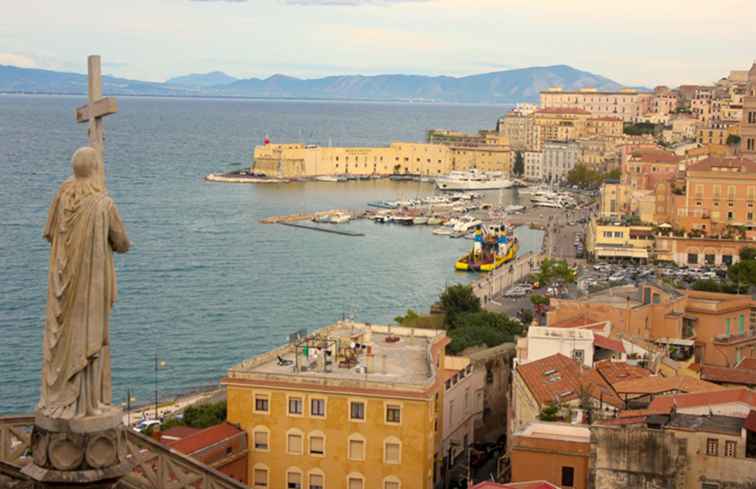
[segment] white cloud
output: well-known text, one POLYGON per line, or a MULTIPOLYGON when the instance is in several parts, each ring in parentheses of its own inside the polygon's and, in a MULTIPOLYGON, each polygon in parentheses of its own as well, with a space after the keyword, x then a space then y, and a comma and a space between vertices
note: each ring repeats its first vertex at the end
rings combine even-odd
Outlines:
POLYGON ((8 65, 15 66, 23 68, 37 68, 38 66, 35 60, 31 57, 26 55, 15 53, 8 53, 0 52, 0 65, 8 65))

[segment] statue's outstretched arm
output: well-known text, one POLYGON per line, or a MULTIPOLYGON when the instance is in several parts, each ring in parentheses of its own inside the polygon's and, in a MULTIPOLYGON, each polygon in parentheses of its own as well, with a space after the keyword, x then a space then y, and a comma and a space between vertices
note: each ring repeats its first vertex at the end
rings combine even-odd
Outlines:
POLYGON ((110 217, 109 240, 113 251, 120 253, 124 253, 128 251, 130 244, 125 227, 118 211, 114 203, 111 202, 110 211, 110 217))

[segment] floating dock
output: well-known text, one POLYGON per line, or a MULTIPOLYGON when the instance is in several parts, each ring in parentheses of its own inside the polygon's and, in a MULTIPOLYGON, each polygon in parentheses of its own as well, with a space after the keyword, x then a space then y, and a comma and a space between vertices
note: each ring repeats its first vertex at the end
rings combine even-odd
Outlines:
POLYGON ((317 231, 353 237, 361 237, 366 235, 363 233, 359 233, 355 232, 338 230, 334 229, 329 229, 321 227, 296 223, 292 222, 279 221, 278 224, 286 226, 317 231))

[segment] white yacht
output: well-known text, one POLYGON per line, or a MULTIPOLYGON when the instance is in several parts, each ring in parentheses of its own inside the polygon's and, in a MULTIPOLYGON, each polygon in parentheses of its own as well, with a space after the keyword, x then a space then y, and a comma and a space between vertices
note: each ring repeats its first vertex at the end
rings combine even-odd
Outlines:
POLYGON ((481 172, 475 169, 467 171, 453 171, 446 176, 436 178, 436 186, 442 190, 485 190, 509 188, 513 185, 511 181, 501 176, 492 175, 481 172))

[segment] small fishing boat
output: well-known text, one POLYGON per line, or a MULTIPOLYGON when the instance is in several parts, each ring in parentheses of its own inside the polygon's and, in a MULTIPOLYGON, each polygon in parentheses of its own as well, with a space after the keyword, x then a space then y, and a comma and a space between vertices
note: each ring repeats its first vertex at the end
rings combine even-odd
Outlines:
POLYGON ((428 224, 429 218, 425 216, 418 216, 413 219, 413 224, 418 225, 423 225, 428 224))
POLYGON ((391 222, 398 224, 407 225, 412 225, 414 220, 414 217, 410 216, 400 215, 395 215, 391 217, 391 222))
POLYGON ((433 229, 432 234, 442 236, 449 236, 453 233, 452 229, 446 226, 440 226, 433 229))
POLYGON ((441 218, 434 216, 430 216, 432 217, 429 217, 426 224, 435 226, 443 223, 443 221, 441 218))
POLYGON ((509 213, 516 212, 521 212, 525 210, 525 206, 519 205, 508 205, 505 209, 506 212, 511 212, 509 213))

